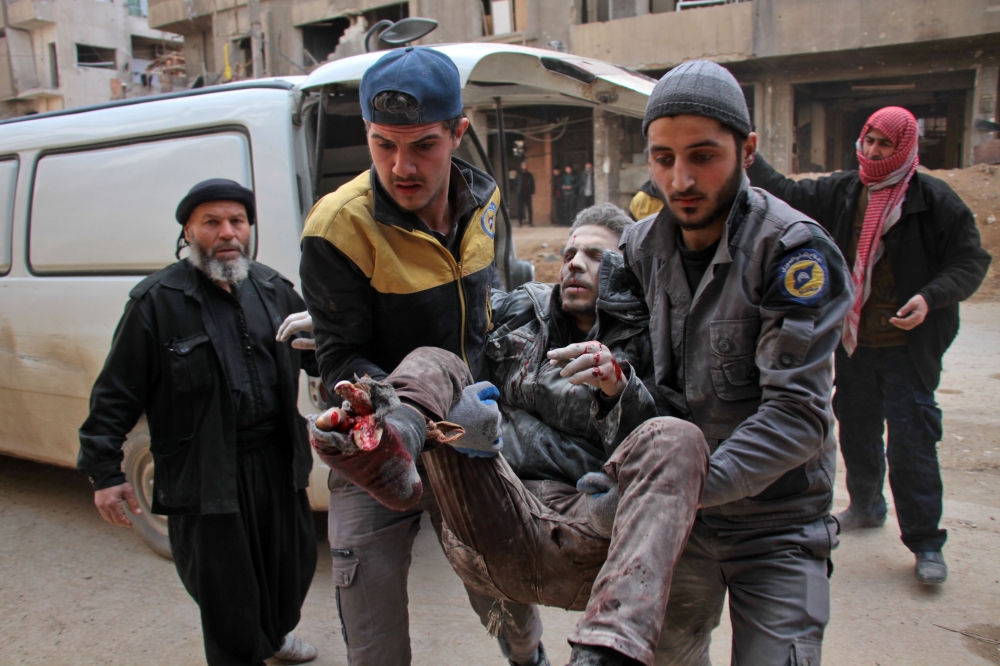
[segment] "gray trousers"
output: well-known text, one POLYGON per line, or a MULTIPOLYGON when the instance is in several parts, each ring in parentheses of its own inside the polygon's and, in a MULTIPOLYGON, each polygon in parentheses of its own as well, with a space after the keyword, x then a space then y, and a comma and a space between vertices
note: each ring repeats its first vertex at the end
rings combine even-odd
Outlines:
POLYGON ((829 618, 829 594, 828 565, 830 552, 837 544, 836 530, 832 518, 828 517, 805 524, 756 530, 723 530, 710 527, 700 519, 696 521, 683 554, 675 570, 655 664, 679 666, 710 666, 709 651, 711 632, 719 625, 725 597, 728 590, 733 637, 731 661, 734 666, 774 665, 815 666, 820 665, 823 634, 829 618))
MULTIPOLYGON (((421 468, 424 485, 423 498, 412 510, 399 512, 383 507, 365 491, 331 473, 330 509, 328 523, 337 605, 350 666, 408 666, 411 662, 408 616, 407 581, 413 543, 420 528, 421 515, 427 511, 440 541, 442 527, 441 514, 432 490, 421 468)), ((534 653, 542 636, 542 623, 536 606, 505 603, 513 621, 505 625, 501 635, 510 651, 510 658, 519 663, 526 662, 534 653)), ((495 600, 466 588, 471 604, 485 626, 495 600)))

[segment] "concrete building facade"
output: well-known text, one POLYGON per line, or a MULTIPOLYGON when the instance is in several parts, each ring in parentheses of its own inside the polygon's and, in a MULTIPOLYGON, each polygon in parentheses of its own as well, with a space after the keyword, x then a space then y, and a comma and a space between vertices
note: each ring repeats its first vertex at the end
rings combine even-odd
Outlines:
POLYGON ((973 148, 993 136, 974 127, 975 119, 996 120, 1000 50, 1000 2, 993 0, 891 0, 757 0, 645 15, 633 15, 601 22, 582 22, 573 26, 570 43, 576 54, 604 59, 657 76, 688 59, 705 58, 725 64, 744 85, 763 153, 783 172, 828 171, 855 167, 854 143, 869 113, 888 104, 906 107, 917 116, 922 128, 920 159, 929 168, 960 168, 973 163, 973 148))
MULTIPOLYGON (((621 65, 654 77, 687 60, 705 57, 727 66, 744 86, 762 151, 782 172, 823 171, 855 167, 854 142, 866 117, 879 106, 900 105, 912 110, 922 124, 921 161, 930 168, 964 167, 973 163, 973 148, 994 136, 975 128, 975 119, 996 120, 1000 58, 1000 0, 752 0, 412 0, 390 3, 380 0, 148 0, 150 26, 184 35, 188 79, 203 77, 206 84, 246 77, 303 74, 327 60, 363 52, 365 31, 378 20, 420 16, 436 19, 440 26, 417 44, 489 40, 571 52, 621 65)), ((596 201, 610 200, 624 206, 647 177, 639 122, 633 119, 593 112, 562 112, 557 108, 511 110, 506 122, 508 165, 526 160, 536 179, 535 209, 541 220, 550 217, 553 169, 571 165, 578 174, 587 160, 595 165, 596 201)), ((484 136, 495 129, 495 114, 481 113, 473 121, 484 136)))
POLYGON ((178 36, 150 28, 144 13, 146 0, 0 0, 0 118, 104 102, 114 99, 166 91, 174 85, 169 73, 147 71, 147 67, 159 58, 182 49, 183 45, 178 36))

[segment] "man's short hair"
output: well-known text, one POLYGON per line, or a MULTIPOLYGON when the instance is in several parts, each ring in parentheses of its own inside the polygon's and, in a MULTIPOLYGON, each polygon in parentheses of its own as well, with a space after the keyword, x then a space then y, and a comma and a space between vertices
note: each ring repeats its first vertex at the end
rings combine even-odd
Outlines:
MULTIPOLYGON (((407 93, 395 91, 384 91, 374 96, 372 104, 375 110, 405 117, 417 123, 420 117, 420 111, 418 102, 415 97, 407 93)), ((454 136, 464 116, 464 113, 455 117, 442 121, 445 127, 454 136)), ((371 125, 366 121, 366 129, 371 125)))
POLYGON ((607 228, 620 238, 626 227, 634 223, 625 211, 611 203, 607 202, 585 208, 577 214, 574 222, 568 231, 570 235, 580 227, 585 226, 597 226, 607 228))

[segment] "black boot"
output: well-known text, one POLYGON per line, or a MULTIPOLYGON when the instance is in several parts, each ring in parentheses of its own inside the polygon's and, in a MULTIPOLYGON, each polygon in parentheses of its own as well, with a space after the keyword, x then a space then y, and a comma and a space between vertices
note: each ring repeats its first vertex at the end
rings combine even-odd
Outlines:
POLYGON ((916 553, 915 576, 919 583, 933 585, 945 583, 948 574, 948 570, 942 554, 939 550, 938 552, 926 552, 916 553))
POLYGON ((577 644, 572 644, 572 650, 568 666, 642 666, 639 662, 610 648, 577 644))

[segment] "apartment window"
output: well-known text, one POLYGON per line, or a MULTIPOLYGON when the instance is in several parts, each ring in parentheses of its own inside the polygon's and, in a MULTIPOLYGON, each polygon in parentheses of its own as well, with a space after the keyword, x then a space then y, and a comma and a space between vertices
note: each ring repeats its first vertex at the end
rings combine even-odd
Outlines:
POLYGON ((129 15, 137 17, 148 17, 148 0, 128 0, 128 9, 129 15))
POLYGON ((86 67, 110 69, 117 69, 116 56, 116 49, 83 44, 76 44, 76 52, 77 66, 86 67))
POLYGON ((58 57, 56 45, 55 43, 48 43, 48 55, 50 75, 50 83, 52 88, 58 88, 59 86, 58 57))

